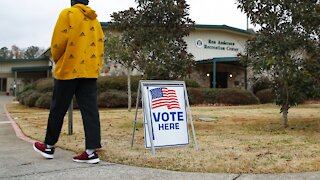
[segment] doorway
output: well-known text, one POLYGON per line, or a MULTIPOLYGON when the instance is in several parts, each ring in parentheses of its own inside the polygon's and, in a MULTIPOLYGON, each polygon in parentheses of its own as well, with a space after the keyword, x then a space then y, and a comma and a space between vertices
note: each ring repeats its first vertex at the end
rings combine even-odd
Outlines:
MULTIPOLYGON (((226 72, 216 72, 216 88, 228 88, 228 73, 226 72)), ((212 85, 213 79, 213 74, 211 71, 210 80, 210 88, 213 88, 213 83, 212 85)))
POLYGON ((0 92, 6 92, 7 90, 7 79, 5 78, 0 78, 0 92))

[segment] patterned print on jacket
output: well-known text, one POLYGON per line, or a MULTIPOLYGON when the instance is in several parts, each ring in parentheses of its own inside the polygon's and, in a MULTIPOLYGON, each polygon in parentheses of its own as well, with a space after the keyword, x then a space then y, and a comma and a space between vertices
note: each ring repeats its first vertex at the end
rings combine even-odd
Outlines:
POLYGON ((60 14, 55 27, 51 43, 51 51, 53 60, 55 63, 54 75, 56 79, 62 80, 66 80, 78 78, 97 78, 102 68, 104 47, 104 35, 100 23, 97 19, 97 16, 94 10, 87 6, 81 4, 77 4, 69 8, 64 9, 60 14))

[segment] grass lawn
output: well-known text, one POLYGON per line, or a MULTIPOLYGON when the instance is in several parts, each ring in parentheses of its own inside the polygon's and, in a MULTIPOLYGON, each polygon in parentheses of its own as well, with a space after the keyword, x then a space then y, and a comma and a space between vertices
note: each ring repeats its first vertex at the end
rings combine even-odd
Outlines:
MULTIPOLYGON (((101 159, 111 162, 130 165, 182 171, 209 172, 246 173, 269 173, 292 172, 320 171, 320 104, 310 104, 300 105, 289 110, 289 128, 284 129, 281 124, 282 119, 278 106, 271 104, 265 105, 241 106, 199 106, 191 107, 198 142, 200 150, 196 151, 191 137, 191 144, 187 146, 156 149, 156 156, 152 156, 151 150, 144 147, 142 116, 142 110, 139 108, 137 129, 134 146, 131 150, 131 139, 135 111, 129 112, 125 109, 100 109, 102 140, 102 148, 100 152, 101 159), (199 121, 202 116, 217 119, 213 122, 199 121)), ((12 103, 7 105, 10 114, 27 136, 42 141, 44 140, 48 114, 48 110, 44 109, 26 107, 17 103, 12 103)), ((84 149, 84 136, 81 116, 79 110, 74 110, 74 135, 68 135, 66 118, 58 144, 61 148, 79 152, 84 149)))

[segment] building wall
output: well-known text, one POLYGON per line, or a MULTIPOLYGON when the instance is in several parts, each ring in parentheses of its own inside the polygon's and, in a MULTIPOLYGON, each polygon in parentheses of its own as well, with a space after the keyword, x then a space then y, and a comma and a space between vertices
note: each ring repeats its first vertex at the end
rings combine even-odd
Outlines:
POLYGON ((188 51, 194 55, 196 61, 210 59, 214 58, 231 57, 237 57, 238 54, 244 52, 246 42, 248 39, 248 35, 243 35, 233 32, 224 31, 216 29, 198 29, 198 30, 191 32, 189 36, 184 38, 188 45, 188 51))
POLYGON ((21 60, 11 59, 9 60, 4 59, 0 60, 0 78, 2 79, 6 79, 6 90, 1 92, 0 93, 1 95, 9 93, 11 96, 13 93, 14 84, 16 84, 15 88, 16 87, 17 92, 21 91, 24 88, 25 84, 32 82, 40 78, 44 78, 47 77, 47 72, 43 71, 36 71, 20 72, 17 73, 16 83, 14 81, 14 73, 12 69, 15 68, 28 68, 45 67, 50 65, 48 60, 38 59, 40 60, 29 60, 25 59, 21 60))
POLYGON ((13 61, 1 62, 0 60, 0 76, 3 73, 12 73, 12 68, 27 67, 34 67, 43 66, 47 66, 49 65, 48 61, 44 60, 30 61, 27 60, 23 61, 17 61, 11 60, 13 61))
MULTIPOLYGON (((237 57, 239 53, 244 53, 246 41, 250 38, 249 34, 240 33, 235 31, 231 31, 226 29, 220 29, 208 28, 202 29, 196 28, 196 30, 190 33, 189 37, 185 37, 185 40, 188 45, 188 52, 192 53, 196 61, 209 60, 215 58, 233 58, 237 57)), ((238 62, 220 62, 216 64, 216 70, 217 74, 220 73, 228 74, 227 83, 226 83, 228 88, 245 88, 245 68, 238 62)), ((196 68, 195 72, 192 73, 192 78, 199 82, 202 87, 212 87, 212 81, 213 63, 208 63, 206 64, 198 64, 196 68)))
MULTIPOLYGON (((196 30, 192 31, 189 36, 184 38, 187 44, 187 51, 193 54, 196 61, 205 60, 215 58, 237 57, 238 54, 244 52, 246 42, 251 35, 225 29, 209 28, 196 28, 196 30)), ((228 87, 237 87, 244 88, 244 68, 238 63, 236 66, 231 64, 223 65, 219 62, 217 65, 217 72, 228 72, 233 74, 233 78, 228 79, 228 87)), ((200 83, 202 87, 210 87, 210 77, 207 76, 208 73, 212 72, 212 64, 208 64, 203 67, 198 65, 195 72, 190 76, 196 80, 200 83)), ((122 67, 121 65, 114 62, 109 62, 106 67, 103 74, 112 76, 125 75, 127 74, 127 70, 122 67)), ((141 72, 135 70, 130 74, 135 75, 141 75, 141 72)))

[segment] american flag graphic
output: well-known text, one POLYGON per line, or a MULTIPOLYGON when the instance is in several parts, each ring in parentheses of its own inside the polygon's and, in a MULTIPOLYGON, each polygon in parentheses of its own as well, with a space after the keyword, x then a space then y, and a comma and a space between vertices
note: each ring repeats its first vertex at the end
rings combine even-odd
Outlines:
POLYGON ((180 105, 178 100, 176 94, 175 90, 170 90, 165 87, 161 88, 157 88, 150 90, 152 98, 152 109, 153 109, 165 106, 169 109, 173 109, 175 108, 180 109, 180 105))

